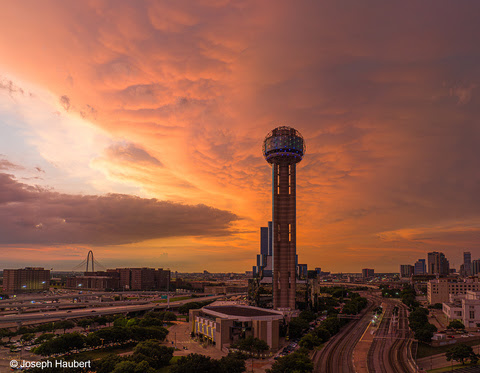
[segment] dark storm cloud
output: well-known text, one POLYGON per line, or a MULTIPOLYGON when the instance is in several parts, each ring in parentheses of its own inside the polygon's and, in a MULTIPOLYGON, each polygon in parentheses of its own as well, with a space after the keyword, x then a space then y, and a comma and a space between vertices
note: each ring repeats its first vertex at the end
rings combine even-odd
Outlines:
POLYGON ((213 236, 228 235, 230 223, 238 219, 235 214, 203 205, 186 205, 152 199, 146 199, 128 195, 110 194, 102 196, 92 195, 68 195, 26 185, 15 180, 13 176, 0 173, 0 244, 43 244, 47 245, 64 244, 86 244, 99 245, 122 244, 144 241, 149 239, 186 236, 213 236))

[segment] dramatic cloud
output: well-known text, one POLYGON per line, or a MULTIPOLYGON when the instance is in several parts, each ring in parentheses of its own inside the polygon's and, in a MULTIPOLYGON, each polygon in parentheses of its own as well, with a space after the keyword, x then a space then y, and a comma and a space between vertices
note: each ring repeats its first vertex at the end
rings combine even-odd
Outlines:
POLYGON ((60 103, 65 110, 66 111, 68 111, 70 108, 70 100, 68 96, 64 95, 60 97, 60 103))
MULTIPOLYGON (((126 1, 64 2, 46 0, 40 5, 34 1, 11 2, 2 6, 3 21, 0 27, 1 66, 5 71, 49 90, 54 96, 60 124, 38 110, 31 114, 25 134, 44 160, 69 173, 72 181, 51 183, 60 192, 77 187, 79 195, 88 184, 102 192, 130 193, 188 205, 202 204, 231 212, 244 219, 232 220, 233 228, 242 232, 221 245, 235 245, 238 262, 228 269, 243 270, 253 265, 258 245, 258 228, 271 219, 270 170, 261 153, 262 139, 275 125, 296 126, 306 139, 307 154, 298 167, 298 251, 301 262, 315 263, 330 270, 359 271, 362 264, 381 270, 398 270, 399 261, 411 263, 430 249, 444 250, 451 259, 459 261, 465 246, 480 258, 480 244, 474 240, 480 219, 480 174, 478 168, 480 133, 480 62, 479 2, 409 1, 398 3, 373 1, 320 2, 260 1, 126 1), (70 120, 76 116, 85 119, 74 126, 70 120)), ((20 84, 9 78, 0 81, 1 90, 21 101, 20 84)), ((207 253, 214 241, 184 245, 207 253)), ((46 230, 47 220, 37 221, 37 235, 46 230)), ((7 137, 14 123, 0 129, 7 137)), ((23 117, 30 106, 18 110, 23 117)), ((188 251, 179 244, 178 253, 188 251)), ((53 177, 51 170, 41 177, 53 177)))
POLYGON ((0 244, 30 244, 60 245, 69 244, 111 245, 131 243, 159 238, 193 236, 219 236, 232 234, 229 229, 231 223, 238 219, 233 213, 201 205, 192 206, 125 195, 113 194, 98 196, 69 195, 34 187, 19 183, 10 175, 0 173, 0 244))
POLYGON ((21 87, 17 86, 14 82, 8 79, 4 78, 0 76, 0 90, 4 90, 7 91, 10 95, 15 94, 19 94, 24 95, 24 91, 21 87))
POLYGON ((19 170, 24 169, 22 166, 14 164, 6 159, 0 159, 0 170, 19 170))
POLYGON ((111 159, 122 161, 129 163, 134 163, 145 164, 160 167, 162 166, 161 162, 157 159, 144 150, 131 143, 122 143, 118 144, 115 144, 109 147, 106 151, 106 155, 111 159))

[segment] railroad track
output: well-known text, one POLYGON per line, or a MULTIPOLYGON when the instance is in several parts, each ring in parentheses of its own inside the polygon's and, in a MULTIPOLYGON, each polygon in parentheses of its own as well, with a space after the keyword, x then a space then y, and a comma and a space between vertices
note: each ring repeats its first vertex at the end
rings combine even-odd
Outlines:
POLYGON ((385 365, 385 359, 383 358, 386 344, 388 331, 392 314, 392 308, 388 307, 385 311, 384 317, 383 317, 376 334, 375 338, 372 343, 367 356, 367 368, 370 373, 383 373, 387 372, 385 365), (377 361, 379 366, 378 370, 376 366, 375 361, 377 361))
POLYGON ((372 344, 368 354, 367 365, 369 373, 382 373, 386 372, 399 373, 407 373, 412 372, 407 361, 405 351, 408 346, 408 342, 410 334, 406 317, 407 309, 403 304, 398 306, 398 329, 395 331, 391 324, 393 313, 390 307, 386 310, 375 339, 372 344), (391 327, 392 327, 391 334, 388 333, 391 327))
POLYGON ((404 355, 404 351, 407 346, 408 337, 410 333, 408 327, 408 323, 406 317, 406 307, 402 305, 399 309, 399 327, 397 339, 394 342, 390 348, 388 354, 388 359, 391 367, 394 373, 407 373, 411 371, 408 364, 405 360, 404 355))
POLYGON ((371 302, 368 307, 362 313, 362 318, 355 322, 348 323, 339 334, 331 340, 325 348, 321 352, 318 357, 315 372, 322 373, 346 373, 355 372, 353 361, 353 351, 357 342, 367 327, 370 320, 370 314, 377 304, 371 302))

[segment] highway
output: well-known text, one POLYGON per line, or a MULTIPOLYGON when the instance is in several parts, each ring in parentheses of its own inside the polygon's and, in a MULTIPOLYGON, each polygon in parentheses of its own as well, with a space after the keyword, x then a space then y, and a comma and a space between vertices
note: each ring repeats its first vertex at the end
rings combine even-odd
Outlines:
POLYGON ((350 321, 338 334, 334 336, 320 352, 314 356, 315 373, 344 373, 355 372, 355 368, 353 362, 353 351, 357 343, 367 328, 372 318, 372 311, 378 304, 374 301, 370 302, 366 309, 360 315, 360 319, 350 321))
MULTIPOLYGON (((5 315, 0 317, 0 325, 39 321, 46 322, 56 320, 74 319, 112 314, 119 314, 131 312, 152 310, 157 309, 163 309, 167 308, 167 303, 150 303, 144 304, 138 304, 103 307, 96 307, 93 309, 62 310, 58 311, 48 311, 44 313, 35 313, 17 314, 5 315)), ((199 298, 194 298, 178 301, 170 302, 170 308, 175 308, 183 304, 190 302, 200 302, 208 300, 214 300, 225 297, 225 295, 218 295, 199 298)))
MULTIPOLYGON (((95 292, 85 291, 81 293, 75 291, 67 294, 45 294, 23 295, 6 299, 0 300, 0 306, 8 305, 17 304, 36 302, 42 302, 49 301, 54 302, 61 299, 68 299, 77 298, 79 299, 91 297, 100 297, 102 296, 115 297, 113 296, 128 297, 130 296, 135 297, 167 295, 167 292, 151 291, 138 291, 116 292, 95 292)), ((176 294, 177 296, 182 294, 176 294)))

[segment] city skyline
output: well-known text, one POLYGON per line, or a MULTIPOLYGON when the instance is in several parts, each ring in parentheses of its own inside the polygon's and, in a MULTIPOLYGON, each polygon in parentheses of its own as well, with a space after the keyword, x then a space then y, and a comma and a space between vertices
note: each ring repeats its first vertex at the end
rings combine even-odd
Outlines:
POLYGON ((478 13, 480 4, 436 2, 394 4, 352 1, 340 4, 217 1, 211 2, 95 2, 27 1, 3 4, 4 21, 0 26, 0 245, 4 269, 37 266, 67 271, 82 261, 90 249, 106 267, 162 267, 181 272, 241 272, 252 269, 260 246, 259 228, 271 219, 271 175, 260 150, 266 132, 277 126, 292 126, 300 131, 308 144, 308 156, 302 161, 297 200, 297 252, 300 263, 334 272, 360 272, 362 268, 374 268, 376 272, 398 272, 399 264, 411 264, 433 251, 443 252, 457 271, 467 250, 473 260, 480 258, 480 174, 478 170, 480 61, 478 13))

